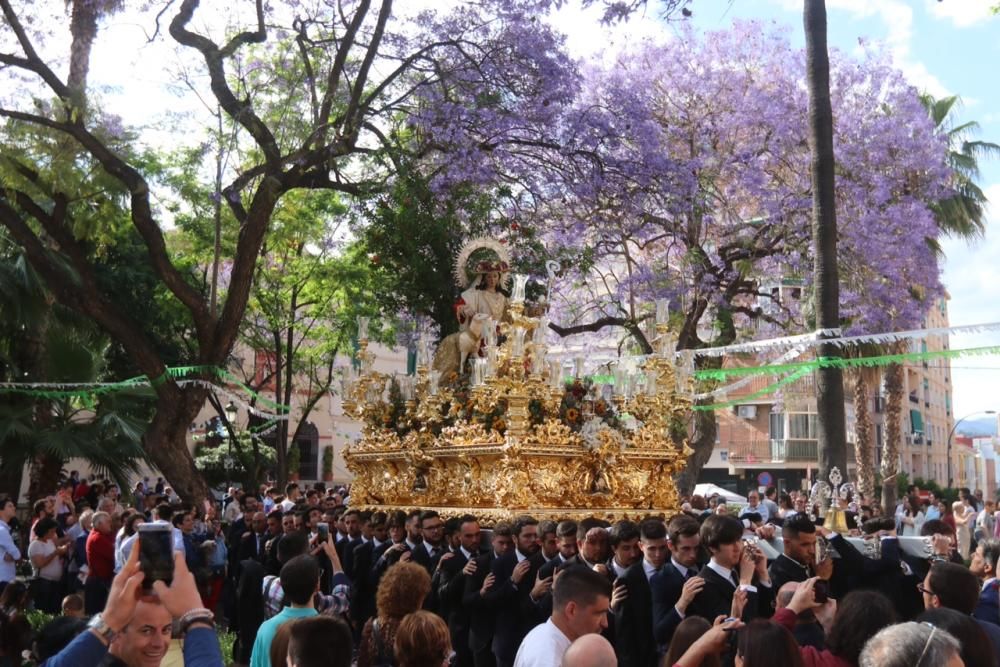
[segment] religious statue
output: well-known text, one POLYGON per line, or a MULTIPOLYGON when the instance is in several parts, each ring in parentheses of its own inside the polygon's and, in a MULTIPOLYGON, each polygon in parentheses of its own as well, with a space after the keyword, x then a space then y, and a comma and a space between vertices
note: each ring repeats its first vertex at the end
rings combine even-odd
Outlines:
POLYGON ((507 247, 493 239, 477 238, 465 244, 456 259, 454 273, 457 285, 463 290, 454 307, 461 331, 444 338, 433 361, 433 368, 446 377, 453 372, 460 373, 465 370, 465 362, 471 356, 479 356, 486 325, 495 327, 506 317, 508 298, 500 289, 509 280, 510 256, 507 247))

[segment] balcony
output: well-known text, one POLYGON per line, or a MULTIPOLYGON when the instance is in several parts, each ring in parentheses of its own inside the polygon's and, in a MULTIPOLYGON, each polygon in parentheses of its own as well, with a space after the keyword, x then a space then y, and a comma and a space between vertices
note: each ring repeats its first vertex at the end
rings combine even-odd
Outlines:
MULTIPOLYGON (((733 464, 744 464, 748 465, 794 463, 816 463, 818 459, 818 444, 816 440, 802 439, 760 439, 728 443, 728 461, 733 464)), ((854 457, 853 446, 848 445, 848 458, 853 461, 854 457)))

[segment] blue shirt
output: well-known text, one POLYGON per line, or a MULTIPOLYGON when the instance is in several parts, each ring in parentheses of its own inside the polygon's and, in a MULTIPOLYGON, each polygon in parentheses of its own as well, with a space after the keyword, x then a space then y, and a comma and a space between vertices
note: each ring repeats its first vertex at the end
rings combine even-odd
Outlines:
POLYGON ((278 628, 289 620, 309 617, 318 615, 313 607, 301 608, 286 607, 277 615, 263 623, 258 630, 251 654, 250 667, 272 667, 270 663, 270 647, 278 628))
POLYGON ((8 524, 0 519, 0 582, 12 582, 16 577, 16 565, 15 561, 20 560, 22 556, 17 546, 13 541, 8 524), (5 557, 9 555, 14 560, 9 560, 5 557))
MULTIPOLYGON (((73 639, 63 650, 43 663, 43 667, 97 667, 107 654, 108 649, 92 632, 86 630, 73 639)), ((208 628, 192 628, 186 635, 183 644, 184 667, 224 667, 221 651, 215 631, 208 628)))
POLYGON ((925 514, 925 520, 941 519, 940 512, 937 506, 929 506, 925 514))

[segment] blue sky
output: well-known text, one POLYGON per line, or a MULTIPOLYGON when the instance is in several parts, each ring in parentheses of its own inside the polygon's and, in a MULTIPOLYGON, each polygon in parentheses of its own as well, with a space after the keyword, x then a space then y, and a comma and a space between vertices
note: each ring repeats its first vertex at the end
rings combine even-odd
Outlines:
MULTIPOLYGON (((829 46, 847 52, 855 51, 859 39, 882 44, 905 75, 919 89, 939 97, 957 93, 964 101, 958 115, 960 121, 975 120, 981 124, 980 138, 1000 143, 1000 79, 996 74, 996 63, 1000 62, 1000 17, 989 16, 988 8, 995 0, 827 0, 829 46)), ((986 238, 972 247, 963 242, 946 241, 943 280, 950 294, 950 320, 952 325, 1000 322, 1000 161, 983 162, 981 184, 995 204, 990 210, 986 238)), ((788 26, 793 43, 804 46, 801 0, 692 0, 693 24, 702 31, 724 29, 735 19, 755 18, 788 26)), ((561 13, 560 27, 568 34, 570 49, 580 55, 611 51, 639 39, 659 39, 674 29, 647 16, 610 31, 597 25, 596 12, 567 7, 561 13)), ((955 414, 959 418, 975 411, 1000 408, 1000 357, 975 357, 952 362, 955 414)), ((953 349, 1000 344, 1000 332, 957 336, 950 342, 953 349)))

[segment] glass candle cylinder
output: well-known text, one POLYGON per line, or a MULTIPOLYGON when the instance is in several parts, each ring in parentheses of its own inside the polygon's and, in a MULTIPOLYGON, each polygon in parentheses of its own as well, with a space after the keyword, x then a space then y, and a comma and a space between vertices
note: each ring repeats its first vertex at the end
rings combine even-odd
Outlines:
POLYGON ((536 347, 533 354, 531 374, 533 375, 540 376, 544 373, 546 362, 546 354, 544 348, 540 347, 536 347))
POLYGON ((674 349, 674 344, 673 337, 669 334, 664 333, 657 340, 657 354, 664 357, 672 356, 674 349))
POLYGON ((493 377, 497 374, 498 358, 498 348, 494 346, 487 348, 487 354, 486 359, 487 363, 486 368, 486 377, 493 377))
POLYGON ((580 379, 584 378, 584 365, 585 361, 584 357, 574 357, 574 377, 580 379))
POLYGON ((494 347, 497 345, 497 335, 496 324, 493 318, 489 318, 484 322, 483 336, 485 339, 487 348, 494 347))
POLYGON ((645 391, 648 396, 655 396, 657 392, 657 372, 650 370, 645 373, 645 391))
POLYGON ((365 316, 357 316, 358 334, 358 340, 368 340, 370 318, 365 316))
POLYGON ((529 279, 529 276, 521 274, 513 274, 513 287, 511 299, 512 303, 523 303, 525 299, 525 291, 526 285, 529 279))
POLYGON ((533 335, 533 342, 537 344, 545 344, 546 333, 548 329, 549 322, 548 318, 543 316, 539 320, 537 326, 534 330, 533 335))
POLYGON ((525 329, 521 327, 514 327, 512 334, 512 357, 517 358, 523 356, 524 350, 525 329))
POLYGON ((562 362, 559 360, 549 360, 549 385, 554 388, 560 386, 562 382, 562 362))
POLYGON ((615 368, 613 373, 614 379, 614 394, 617 396, 624 396, 627 388, 627 371, 621 366, 615 368))
POLYGON ((431 396, 437 395, 439 387, 441 372, 437 370, 430 370, 428 374, 429 392, 431 396))
POLYGON ((669 316, 669 299, 662 298, 656 300, 656 323, 659 325, 663 325, 668 324, 669 316))
POLYGON ((425 334, 422 334, 417 342, 416 359, 416 363, 418 367, 426 367, 430 365, 431 357, 431 345, 429 337, 425 334))
POLYGON ((471 380, 471 385, 477 387, 483 385, 485 380, 487 360, 484 358, 480 358, 476 357, 473 361, 471 380))

